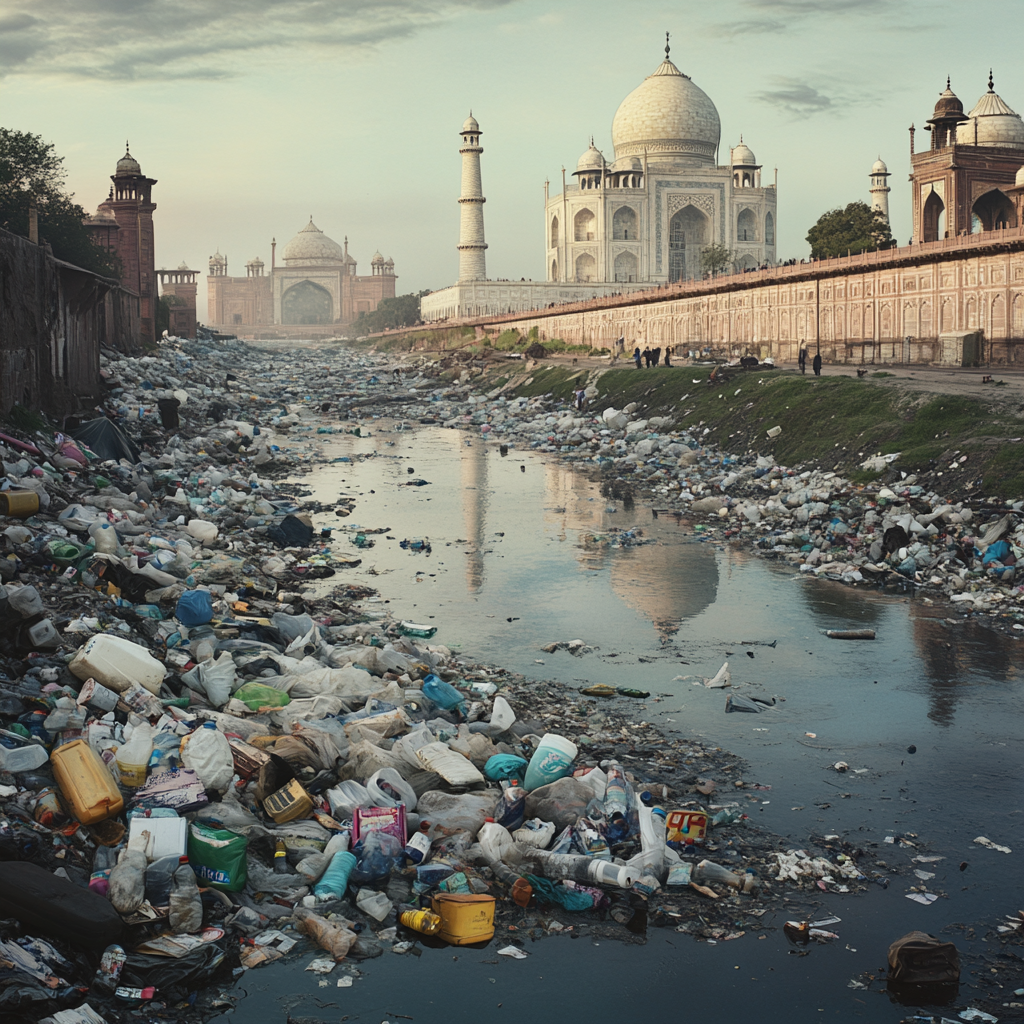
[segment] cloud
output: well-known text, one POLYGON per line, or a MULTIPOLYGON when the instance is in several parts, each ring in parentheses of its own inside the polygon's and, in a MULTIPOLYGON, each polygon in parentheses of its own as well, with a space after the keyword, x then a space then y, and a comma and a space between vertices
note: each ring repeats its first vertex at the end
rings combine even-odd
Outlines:
POLYGON ((741 0, 740 7, 750 14, 728 22, 721 22, 711 27, 712 34, 723 37, 732 37, 782 32, 795 27, 807 19, 822 15, 859 17, 870 10, 884 8, 891 11, 891 0, 741 0))
POLYGON ((58 75, 115 80, 137 80, 227 77, 298 48, 321 52, 325 58, 413 35, 471 12, 509 6, 516 0, 257 0, 64 0, 4 0, 8 13, 0 19, 0 74, 58 75))
POLYGON ((830 110, 836 102, 835 98, 823 93, 806 82, 791 78, 777 77, 771 80, 774 87, 756 94, 756 98, 765 103, 787 111, 794 115, 805 116, 830 110))

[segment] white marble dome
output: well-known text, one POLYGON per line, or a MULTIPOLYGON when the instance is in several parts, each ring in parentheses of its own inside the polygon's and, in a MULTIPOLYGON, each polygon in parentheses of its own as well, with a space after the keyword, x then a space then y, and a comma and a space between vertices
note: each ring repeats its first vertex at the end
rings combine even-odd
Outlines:
POLYGON ((131 155, 126 143, 126 150, 125 155, 118 160, 116 167, 116 174, 133 174, 138 175, 142 174, 140 165, 136 159, 131 155))
POLYGON ((463 125, 460 133, 466 133, 470 132, 475 133, 480 133, 479 124, 471 112, 470 113, 463 125))
POLYGON ((603 169, 606 162, 601 152, 595 146, 592 139, 590 145, 587 150, 580 158, 577 164, 576 173, 603 169))
POLYGON ((1024 185, 1024 165, 1016 171, 1015 182, 1015 186, 1020 186, 1024 185))
POLYGON ((888 174, 887 166, 880 158, 876 160, 871 169, 871 174, 888 174))
POLYGON ((310 218, 309 224, 284 246, 283 257, 285 263, 291 265, 320 265, 341 263, 344 259, 344 251, 341 246, 318 229, 310 218))
POLYGON ((968 115, 968 120, 957 127, 957 144, 1024 149, 1024 121, 994 91, 990 84, 989 91, 980 98, 978 102, 968 115))
POLYGON ((698 166, 713 163, 721 132, 719 115, 712 100, 669 60, 665 59, 658 68, 621 102, 613 120, 612 136, 616 159, 628 156, 642 156, 646 149, 649 162, 685 162, 698 166))
POLYGON ((756 160, 755 156, 748 146, 743 141, 741 136, 739 145, 731 149, 731 162, 732 166, 743 165, 752 165, 756 166, 756 160))

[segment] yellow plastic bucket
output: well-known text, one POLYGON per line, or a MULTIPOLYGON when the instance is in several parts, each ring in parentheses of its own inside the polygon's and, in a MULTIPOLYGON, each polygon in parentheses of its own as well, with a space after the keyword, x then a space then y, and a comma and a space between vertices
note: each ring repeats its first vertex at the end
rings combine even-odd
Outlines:
POLYGON ((439 893, 432 898, 432 909, 442 918, 442 925, 436 936, 454 945, 465 945, 487 941, 494 936, 495 897, 483 895, 439 893))
POLYGON ((39 495, 33 491, 7 491, 0 493, 0 515, 11 517, 27 518, 39 512, 39 495))

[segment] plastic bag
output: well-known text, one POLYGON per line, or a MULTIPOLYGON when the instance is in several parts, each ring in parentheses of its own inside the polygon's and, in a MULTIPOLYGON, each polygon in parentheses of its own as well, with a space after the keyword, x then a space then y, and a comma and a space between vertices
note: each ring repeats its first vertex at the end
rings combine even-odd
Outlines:
POLYGON ((350 819, 357 808, 374 806, 374 800, 370 795, 366 787, 354 780, 349 779, 330 789, 325 794, 330 804, 332 816, 341 820, 350 819))
POLYGON ((266 707, 283 707, 292 702, 289 694, 266 684, 255 682, 247 682, 237 689, 234 694, 234 699, 241 701, 255 713, 266 707))
POLYGON ((352 850, 356 857, 356 864, 349 877, 350 883, 363 884, 387 878, 393 869, 400 864, 403 855, 404 845, 401 839, 390 833, 378 830, 370 832, 352 850))
POLYGON ((338 918, 329 921, 306 908, 298 908, 294 914, 299 930, 311 938, 323 949, 330 953, 337 962, 343 960, 356 940, 356 934, 351 929, 347 920, 338 918))
POLYGON ((479 793, 451 794, 434 789, 420 795, 417 812, 422 820, 431 822, 428 836, 431 841, 464 829, 475 837, 487 818, 492 816, 498 796, 494 791, 479 793))
POLYGON ((193 822, 189 828, 188 841, 188 859, 199 881, 205 885, 226 892, 239 892, 244 888, 247 880, 247 838, 230 831, 212 828, 200 822, 193 822))
POLYGON ((209 623, 213 616, 213 609, 212 594, 205 590, 190 590, 182 594, 177 603, 175 617, 181 624, 187 627, 193 627, 209 623))
POLYGON ((526 803, 525 813, 527 817, 539 817, 546 821, 553 822, 558 830, 574 824, 578 818, 586 814, 587 807, 594 795, 592 788, 572 776, 562 778, 529 793, 526 803))
POLYGON ((182 675, 182 681, 190 688, 205 695, 213 707, 219 708, 226 704, 231 695, 232 689, 236 679, 236 669, 230 654, 224 652, 217 659, 201 662, 197 667, 182 675))

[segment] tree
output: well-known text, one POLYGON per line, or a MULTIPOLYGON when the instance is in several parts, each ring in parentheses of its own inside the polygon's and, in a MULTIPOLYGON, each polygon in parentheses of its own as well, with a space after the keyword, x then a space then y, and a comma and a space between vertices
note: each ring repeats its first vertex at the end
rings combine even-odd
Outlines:
POLYGON ((55 147, 37 135, 0 128, 0 225, 15 233, 27 236, 29 232, 29 210, 34 205, 37 210, 40 242, 48 242, 56 257, 107 277, 120 277, 117 257, 94 243, 88 230, 82 223, 85 212, 65 189, 66 175, 62 158, 56 154, 55 147))
POLYGON ((417 294, 411 293, 393 298, 382 299, 375 311, 360 313, 352 328, 357 337, 380 332, 385 330, 411 326, 418 322, 420 314, 420 298, 430 292, 424 290, 417 294))
POLYGON ((889 248, 895 245, 889 226, 883 217, 861 200, 846 205, 845 209, 837 208, 826 212, 809 231, 806 237, 811 246, 811 255, 815 260, 889 248))
POLYGON ((702 273, 710 273, 714 275, 724 270, 735 262, 736 254, 724 245, 716 242, 707 246, 702 250, 700 263, 702 273))

